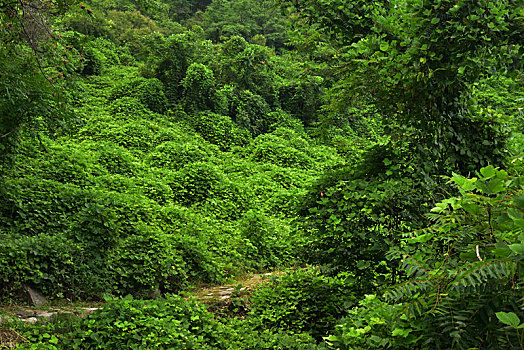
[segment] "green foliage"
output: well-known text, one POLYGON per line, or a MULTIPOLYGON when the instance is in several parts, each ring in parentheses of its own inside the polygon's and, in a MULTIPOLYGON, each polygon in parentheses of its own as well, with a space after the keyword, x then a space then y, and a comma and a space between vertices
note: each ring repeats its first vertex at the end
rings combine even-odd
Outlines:
POLYGON ((2 184, 0 195, 3 197, 0 202, 1 214, 1 227, 13 233, 29 236, 34 236, 45 232, 49 234, 62 233, 66 231, 70 225, 72 216, 84 208, 86 193, 73 184, 64 184, 53 181, 26 176, 25 178, 10 179, 2 184))
POLYGON ((288 232, 280 226, 282 223, 274 219, 270 219, 261 213, 251 210, 245 213, 240 219, 238 223, 241 236, 245 243, 246 249, 244 253, 244 258, 248 260, 245 263, 246 267, 250 267, 256 270, 267 269, 273 267, 281 266, 293 259, 290 253, 293 248, 293 242, 288 232))
POLYGON ((204 201, 209 198, 213 198, 219 190, 219 186, 223 176, 212 164, 204 162, 198 161, 196 162, 186 164, 183 168, 174 175, 174 178, 170 184, 173 190, 174 196, 176 200, 188 205, 195 203, 204 201))
MULTIPOLYGON (((252 159, 256 161, 275 164, 284 167, 309 168, 313 164, 313 160, 307 153, 307 142, 295 132, 291 131, 286 135, 279 135, 277 132, 269 134, 261 135, 254 140, 253 146, 252 159)), ((276 131, 282 131, 282 128, 276 131)))
POLYGON ((160 299, 153 301, 143 301, 126 298, 108 305, 102 310, 95 313, 79 323, 75 330, 66 336, 62 343, 63 348, 76 349, 86 349, 92 347, 96 347, 108 349, 117 348, 137 347, 162 349, 175 348, 183 349, 224 348, 227 341, 227 330, 218 322, 214 320, 212 314, 208 313, 204 307, 193 301, 186 301, 180 296, 169 296, 165 299, 160 299))
POLYGON ((280 12, 274 1, 263 1, 257 0, 253 1, 239 0, 230 1, 214 0, 206 9, 203 15, 203 24, 205 28, 207 38, 217 42, 229 39, 234 36, 240 36, 247 40, 256 41, 254 37, 264 35, 264 42, 273 47, 277 48, 284 48, 287 41, 287 36, 286 19, 280 12))
POLYGON ((170 36, 160 47, 160 56, 157 61, 153 63, 152 70, 152 75, 163 83, 166 89, 166 95, 170 104, 174 105, 182 94, 182 88, 181 83, 191 63, 191 59, 193 55, 193 49, 190 43, 191 35, 187 33, 170 36))
POLYGON ((127 348, 186 349, 218 349, 249 350, 270 349, 311 350, 324 347, 317 347, 312 338, 306 334, 288 334, 282 331, 276 332, 255 329, 251 323, 239 319, 225 320, 217 319, 200 304, 192 300, 187 300, 181 296, 167 295, 166 298, 154 300, 134 300, 130 297, 111 301, 104 308, 83 319, 75 318, 68 320, 55 320, 50 323, 41 325, 19 324, 14 325, 32 344, 25 344, 24 349, 87 349, 95 347, 102 349, 127 348))
POLYGON ((254 317, 266 327, 288 330, 295 332, 308 332, 319 341, 330 330, 334 327, 338 319, 345 315, 347 307, 352 304, 354 296, 350 284, 343 278, 326 277, 314 270, 305 269, 296 271, 288 275, 275 278, 267 285, 256 290, 251 298, 252 302, 250 316, 254 317))
POLYGON ((276 76, 272 68, 271 59, 273 55, 268 48, 247 43, 242 37, 234 36, 222 45, 219 51, 216 76, 219 83, 232 85, 242 91, 248 90, 256 95, 260 95, 268 104, 275 105, 277 95, 274 83, 276 76))
POLYGON ((470 86, 499 61, 504 61, 508 54, 506 45, 516 44, 513 36, 522 32, 522 10, 512 1, 474 3, 466 1, 416 1, 400 4, 393 2, 361 4, 357 6, 346 0, 323 2, 310 1, 298 2, 298 15, 308 21, 317 23, 332 36, 334 45, 342 51, 338 54, 345 63, 339 73, 352 72, 337 82, 333 88, 342 92, 336 96, 352 96, 343 107, 368 99, 381 110, 382 115, 394 119, 393 132, 400 137, 407 135, 411 138, 413 153, 419 156, 427 169, 426 173, 443 173, 455 170, 465 174, 488 164, 500 164, 503 160, 505 136, 501 120, 479 118, 470 107, 470 86))
POLYGON ((0 124, 0 176, 8 167, 16 153, 16 147, 21 137, 40 135, 42 132, 53 133, 70 117, 67 103, 71 99, 66 87, 71 87, 78 60, 62 41, 53 36, 47 21, 53 11, 63 13, 70 2, 60 1, 47 6, 38 0, 33 10, 30 4, 3 2, 0 8, 0 35, 3 44, 0 48, 0 124), (32 22, 23 14, 30 10, 34 15, 42 20, 32 22), (25 28, 31 23, 31 31, 25 28))
POLYGON ((116 53, 117 49, 114 43, 102 38, 97 38, 97 39, 89 41, 83 46, 81 51, 83 58, 81 72, 84 75, 100 75, 111 65, 119 65, 120 61, 119 57, 116 53))
POLYGON ((186 267, 182 256, 176 248, 176 240, 171 236, 142 225, 138 227, 139 231, 136 235, 125 238, 112 253, 110 262, 111 272, 114 277, 115 290, 118 294, 125 295, 129 294, 146 298, 156 290, 164 292, 172 292, 180 290, 186 281, 186 267))
POLYGON ((414 322, 409 322, 406 317, 399 317, 403 309, 403 305, 401 303, 390 305, 382 301, 374 295, 367 295, 364 299, 359 302, 359 306, 348 311, 347 315, 335 328, 333 334, 326 338, 327 342, 338 349, 344 350, 349 349, 367 349, 371 348, 378 349, 386 348, 401 349, 411 349, 417 347, 417 342, 421 338, 417 333, 417 327, 414 322))
POLYGON ((97 163, 103 166, 109 174, 117 174, 131 176, 137 174, 138 170, 137 159, 126 149, 120 146, 109 143, 99 143, 95 144, 91 144, 90 147, 97 148, 96 153, 97 163))
POLYGON ((212 150, 195 143, 183 143, 168 141, 161 144, 148 154, 146 161, 149 165, 161 168, 167 168, 175 170, 180 169, 189 164, 195 162, 203 162, 208 160, 213 154, 212 150))
POLYGON ((90 289, 89 272, 82 263, 85 255, 83 247, 61 235, 53 236, 43 233, 36 236, 11 237, 4 235, 0 241, 0 274, 2 278, 0 282, 0 288, 3 298, 18 297, 18 293, 22 288, 22 284, 37 286, 40 291, 49 297, 70 298, 80 298, 86 289, 90 289))
POLYGON ((307 77, 310 79, 305 79, 302 81, 293 81, 285 82, 279 89, 278 93, 282 108, 289 113, 296 116, 303 121, 305 125, 310 125, 317 120, 317 113, 322 103, 321 97, 322 95, 322 85, 323 79, 320 77, 307 77))
POLYGON ((522 295, 523 275, 523 222, 524 215, 522 178, 508 176, 506 171, 489 166, 481 169, 477 176, 469 179, 456 174, 451 179, 458 188, 459 196, 445 199, 434 207, 430 216, 435 225, 424 230, 411 233, 406 237, 402 251, 404 268, 409 280, 392 288, 386 295, 391 300, 404 300, 410 303, 406 313, 417 319, 424 331, 424 341, 427 346, 467 348, 473 343, 499 348, 511 348, 516 341, 516 333, 507 334, 500 325, 492 322, 497 312, 504 310, 523 316, 520 306, 522 295))
POLYGON ((215 80, 212 71, 204 65, 196 63, 192 63, 188 68, 185 76, 181 83, 183 87, 183 94, 184 104, 186 111, 209 110, 213 108, 215 85, 215 80))
POLYGON ((134 97, 149 109, 155 112, 161 113, 165 111, 167 107, 167 100, 164 93, 164 88, 161 82, 156 79, 148 79, 140 77, 134 78, 124 82, 113 90, 111 94, 110 100, 116 100, 125 97, 134 97))
POLYGON ((227 151, 236 146, 244 146, 248 144, 250 140, 250 135, 248 131, 240 127, 232 121, 230 117, 213 113, 199 113, 193 117, 194 119, 192 122, 194 128, 204 139, 218 146, 223 151, 227 151))

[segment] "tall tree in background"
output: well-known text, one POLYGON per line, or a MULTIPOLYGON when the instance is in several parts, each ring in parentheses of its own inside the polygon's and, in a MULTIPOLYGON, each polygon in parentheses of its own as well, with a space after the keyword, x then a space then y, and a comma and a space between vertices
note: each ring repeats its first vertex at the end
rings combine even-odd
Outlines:
POLYGON ((449 0, 385 1, 338 0, 326 1, 293 0, 283 2, 296 16, 329 36, 338 51, 340 80, 335 84, 340 93, 334 97, 350 102, 341 104, 343 109, 363 98, 370 99, 385 117, 395 122, 397 131, 393 133, 396 138, 409 136, 425 164, 418 170, 428 173, 444 173, 454 170, 467 173, 487 164, 501 164, 504 150, 504 137, 501 124, 473 107, 470 94, 470 87, 495 66, 504 64, 517 52, 522 53, 521 40, 523 36, 522 22, 523 10, 522 1, 453 1, 449 0))
POLYGON ((64 12, 70 4, 65 1, 0 1, 0 170, 4 169, 6 163, 12 155, 23 127, 36 134, 45 128, 51 130, 63 121, 66 104, 66 94, 65 87, 71 78, 73 68, 71 48, 60 43, 60 38, 53 33, 50 22, 57 16, 64 12))

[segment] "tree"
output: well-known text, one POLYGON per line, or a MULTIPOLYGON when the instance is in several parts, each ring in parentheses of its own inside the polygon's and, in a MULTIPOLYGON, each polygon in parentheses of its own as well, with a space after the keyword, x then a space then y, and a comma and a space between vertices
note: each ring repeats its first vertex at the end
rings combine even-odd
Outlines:
POLYGON ((37 134, 45 128, 51 132, 65 117, 67 94, 63 88, 73 80, 75 65, 71 48, 61 43, 60 38, 52 32, 50 24, 57 15, 65 12, 71 3, 67 1, 44 1, 16 2, 0 1, 0 38, 2 42, 0 48, 0 175, 6 163, 13 154, 19 135, 23 128, 37 134))
POLYGON ((523 10, 518 1, 454 1, 450 0, 384 1, 369 2, 348 0, 322 1, 282 1, 308 24, 316 25, 330 36, 333 44, 338 50, 340 79, 335 87, 343 91, 342 95, 348 103, 342 103, 342 109, 363 98, 369 98, 381 111, 384 117, 396 122, 393 126, 396 130, 393 134, 397 139, 407 135, 412 138, 413 151, 417 152, 424 161, 419 170, 429 174, 450 172, 451 168, 465 174, 487 164, 500 164, 504 147, 504 138, 499 121, 483 117, 479 111, 471 108, 470 87, 500 62, 504 63, 524 33, 522 22, 523 10))

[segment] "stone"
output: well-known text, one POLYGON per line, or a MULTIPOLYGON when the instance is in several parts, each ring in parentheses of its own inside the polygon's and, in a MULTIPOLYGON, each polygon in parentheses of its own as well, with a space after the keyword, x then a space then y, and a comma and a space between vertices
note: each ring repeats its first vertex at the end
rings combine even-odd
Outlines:
POLYGON ((29 317, 31 318, 27 318, 21 319, 21 321, 33 324, 37 322, 38 320, 38 318, 34 317, 29 317))
POLYGON ((37 291, 27 285, 23 285, 23 288, 28 292, 30 299, 31 303, 36 306, 40 306, 47 303, 47 302, 46 298, 37 291))

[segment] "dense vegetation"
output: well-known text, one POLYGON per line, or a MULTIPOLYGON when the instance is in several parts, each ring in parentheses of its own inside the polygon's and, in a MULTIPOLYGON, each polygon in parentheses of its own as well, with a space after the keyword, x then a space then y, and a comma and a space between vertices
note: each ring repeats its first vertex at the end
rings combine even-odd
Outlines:
POLYGON ((38 349, 381 349, 516 349, 524 347, 524 160, 523 7, 519 0, 397 0, 372 2, 359 0, 211 0, 178 0, 151 2, 92 0, 86 3, 41 0, 16 2, 0 1, 0 303, 24 304, 24 286, 35 288, 53 301, 105 301, 105 307, 84 319, 58 319, 46 324, 28 325, 13 321, 0 323, 0 329, 17 330, 27 341, 19 346, 38 349), (223 283, 238 275, 289 268, 247 297, 233 299, 230 311, 214 313, 185 294, 193 285, 223 283))

